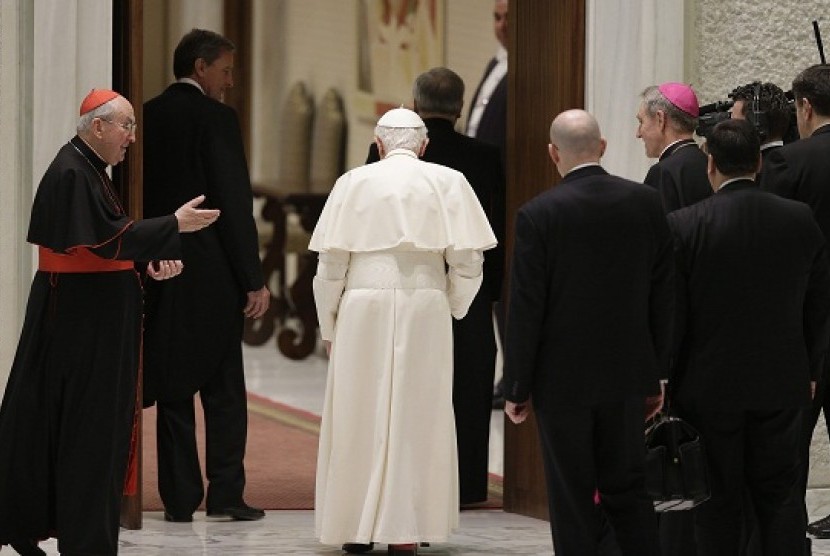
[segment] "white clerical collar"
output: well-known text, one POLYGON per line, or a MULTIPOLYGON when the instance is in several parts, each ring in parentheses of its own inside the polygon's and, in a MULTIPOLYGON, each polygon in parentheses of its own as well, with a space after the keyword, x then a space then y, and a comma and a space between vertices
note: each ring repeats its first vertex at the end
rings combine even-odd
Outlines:
POLYGON ((815 134, 818 130, 830 125, 830 121, 818 125, 818 126, 814 129, 810 135, 811 136, 815 134))
POLYGON ((507 63, 508 57, 508 51, 502 46, 500 44, 495 55, 495 58, 498 64, 502 62, 507 63))
POLYGON ((689 138, 683 138, 672 142, 663 149, 658 157, 658 159, 662 158, 664 153, 670 149, 673 146, 678 143, 689 140, 687 139, 689 138))
POLYGON ((194 86, 198 88, 202 94, 205 94, 204 90, 200 84, 196 81, 191 78, 187 77, 182 77, 184 78, 180 78, 176 81, 179 83, 186 83, 194 86))
POLYGON ((760 150, 763 151, 770 148, 777 147, 785 145, 784 144, 783 140, 774 140, 776 141, 771 141, 763 144, 762 146, 761 144, 760 150))
POLYGON ((597 162, 589 162, 587 163, 580 164, 576 166, 575 166, 569 170, 566 174, 566 176, 572 173, 573 172, 583 168, 594 166, 602 166, 597 162))
POLYGON ((416 153, 408 149, 402 148, 398 148, 392 150, 388 152, 384 158, 388 158, 394 155, 406 155, 417 159, 418 157, 416 153))
POLYGON ((748 174, 748 175, 731 178, 725 181, 718 187, 717 191, 719 191, 724 187, 734 182, 742 180, 746 180, 755 181, 755 174, 748 174))

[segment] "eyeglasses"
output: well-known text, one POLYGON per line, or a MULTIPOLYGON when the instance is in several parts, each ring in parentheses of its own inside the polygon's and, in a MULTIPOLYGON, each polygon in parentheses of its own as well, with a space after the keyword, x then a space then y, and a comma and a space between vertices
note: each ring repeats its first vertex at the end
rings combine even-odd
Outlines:
POLYGON ((129 133, 134 134, 137 128, 138 124, 134 122, 126 122, 128 123, 119 122, 102 118, 102 122, 103 121, 119 126, 129 133))

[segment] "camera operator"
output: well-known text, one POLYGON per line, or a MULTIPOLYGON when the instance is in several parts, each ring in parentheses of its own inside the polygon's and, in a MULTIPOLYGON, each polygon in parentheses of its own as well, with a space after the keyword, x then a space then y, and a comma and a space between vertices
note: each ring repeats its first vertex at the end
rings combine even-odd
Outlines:
POLYGON ((790 123, 790 113, 787 99, 783 90, 775 84, 767 82, 763 83, 753 82, 736 88, 730 95, 734 102, 730 112, 732 119, 745 119, 750 121, 757 129, 761 137, 761 152, 762 160, 766 161, 768 154, 773 150, 784 145, 784 138, 787 133, 790 123))
MULTIPOLYGON (((715 110, 719 116, 709 118, 711 122, 721 121, 728 115, 733 120, 749 120, 759 134, 761 142, 760 148, 762 164, 754 182, 759 184, 766 159, 771 152, 784 145, 784 138, 788 133, 790 122, 790 109, 786 95, 782 89, 773 83, 756 81, 735 88, 729 95, 730 101, 715 103, 714 106, 723 107, 732 106, 726 110, 715 110)), ((747 490, 743 500, 744 518, 740 554, 744 556, 757 556, 762 553, 760 533, 755 513, 755 503, 747 490)), ((707 135, 713 130, 707 126, 707 135)))
MULTIPOLYGON (((797 124, 801 140, 773 150, 768 156, 762 173, 761 188, 808 204, 826 239, 830 234, 830 65, 820 64, 805 69, 793 81, 792 88, 795 99, 797 124)), ((812 434, 821 409, 825 409, 825 420, 830 426, 830 389, 826 388, 829 375, 826 364, 809 412, 805 410, 805 426, 801 449, 802 465, 798 496, 803 497, 806 490, 809 466, 809 452, 812 434)), ((809 525, 806 530, 817 538, 830 538, 830 515, 809 525)), ((804 511, 804 521, 807 521, 806 505, 804 511)))

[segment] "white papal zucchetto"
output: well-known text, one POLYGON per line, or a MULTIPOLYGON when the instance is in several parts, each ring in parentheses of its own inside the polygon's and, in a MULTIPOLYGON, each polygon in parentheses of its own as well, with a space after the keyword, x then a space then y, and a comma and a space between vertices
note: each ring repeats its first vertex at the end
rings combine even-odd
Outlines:
POLYGON ((411 110, 402 107, 389 110, 378 119, 377 126, 391 128, 416 128, 425 127, 423 120, 419 117, 417 113, 411 110))

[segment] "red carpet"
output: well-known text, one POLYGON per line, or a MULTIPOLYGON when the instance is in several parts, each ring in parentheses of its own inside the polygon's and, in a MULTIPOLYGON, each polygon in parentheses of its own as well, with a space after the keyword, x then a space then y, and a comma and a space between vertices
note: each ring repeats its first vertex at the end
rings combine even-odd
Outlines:
MULTIPOLYGON (((316 461, 320 418, 310 413, 248 393, 249 424, 245 463, 246 473, 245 501, 252 506, 272 510, 313 509, 316 461)), ((155 407, 143 411, 143 510, 148 511, 159 511, 163 509, 157 488, 156 441, 155 437, 156 417, 155 407)), ((477 508, 501 508, 503 492, 501 477, 490 474, 489 501, 477 508)), ((203 415, 197 396, 196 403, 198 442, 201 462, 204 461, 203 415)))
MULTIPOLYGON (((246 473, 245 501, 252 506, 267 509, 313 509, 315 472, 319 426, 319 417, 249 393, 248 398, 249 422, 245 463, 246 473)), ((157 471, 155 429, 155 408, 144 410, 143 433, 143 507, 145 511, 163 510, 157 487, 157 471)), ((201 409, 197 399, 197 425, 200 459, 204 462, 204 426, 201 409)))

